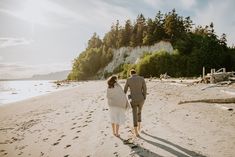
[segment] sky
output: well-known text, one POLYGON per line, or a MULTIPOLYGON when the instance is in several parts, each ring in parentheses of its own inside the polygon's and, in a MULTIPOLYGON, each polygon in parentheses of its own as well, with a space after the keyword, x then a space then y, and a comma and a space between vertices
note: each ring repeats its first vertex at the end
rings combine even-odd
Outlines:
POLYGON ((235 44, 235 13, 234 8, 235 4, 235 0, 144 0, 65 0, 0 0, 0 79, 12 79, 30 77, 34 74, 42 74, 71 69, 73 59, 79 55, 86 48, 88 39, 96 32, 102 39, 106 32, 110 30, 111 25, 118 19, 122 25, 129 19, 133 22, 141 12, 147 18, 154 18, 157 12, 167 13, 175 8, 179 15, 185 17, 190 16, 195 24, 204 26, 214 22, 215 33, 219 36, 223 33, 227 34, 228 46, 235 44))

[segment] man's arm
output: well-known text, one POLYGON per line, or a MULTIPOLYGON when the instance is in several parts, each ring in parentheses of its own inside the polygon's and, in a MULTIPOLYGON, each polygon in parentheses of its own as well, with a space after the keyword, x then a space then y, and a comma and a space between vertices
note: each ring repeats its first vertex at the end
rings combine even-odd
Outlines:
POLYGON ((146 84, 144 79, 143 78, 142 90, 144 98, 145 99, 146 99, 147 89, 146 84))

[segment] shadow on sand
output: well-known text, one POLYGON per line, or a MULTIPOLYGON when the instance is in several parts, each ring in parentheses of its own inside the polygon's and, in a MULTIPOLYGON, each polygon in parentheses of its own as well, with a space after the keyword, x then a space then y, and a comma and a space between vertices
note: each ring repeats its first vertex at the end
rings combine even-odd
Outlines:
MULTIPOLYGON (((142 133, 145 135, 162 142, 166 144, 162 144, 155 142, 157 141, 152 141, 141 137, 139 138, 150 144, 157 147, 162 149, 178 157, 207 157, 203 155, 187 149, 180 146, 164 139, 151 135, 143 131, 142 133)), ((140 156, 141 157, 162 157, 164 156, 155 153, 139 145, 131 143, 127 144, 125 145, 127 145, 132 149, 132 153, 129 155, 133 155, 136 154, 140 156)), ((121 138, 120 138, 124 143, 125 141, 125 140, 121 138)))
MULTIPOLYGON (((129 143, 124 145, 128 145, 132 150, 132 151, 129 155, 132 157, 132 156, 134 157, 135 155, 136 154, 141 157, 165 157, 163 156, 162 156, 151 151, 137 144, 131 143, 129 143)), ((119 137, 121 141, 122 140, 124 142, 127 140, 120 138, 122 137, 119 137)))

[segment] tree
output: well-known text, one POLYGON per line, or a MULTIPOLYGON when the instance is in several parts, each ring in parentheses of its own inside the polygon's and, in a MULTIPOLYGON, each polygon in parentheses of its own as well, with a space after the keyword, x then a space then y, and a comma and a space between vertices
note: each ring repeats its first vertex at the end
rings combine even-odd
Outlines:
POLYGON ((165 19, 163 18, 163 14, 159 11, 156 15, 154 20, 155 28, 153 34, 154 41, 156 42, 167 39, 167 37, 166 33, 164 29, 164 23, 165 19))
POLYGON ((125 27, 124 28, 120 30, 120 34, 121 34, 119 38, 120 38, 120 47, 126 46, 124 47, 126 47, 130 45, 131 35, 132 35, 133 27, 131 24, 131 21, 129 20, 127 20, 125 24, 125 27))
POLYGON ((115 49, 118 48, 118 44, 119 40, 118 42, 119 27, 119 22, 118 19, 116 25, 113 24, 111 27, 111 30, 109 32, 105 34, 103 41, 105 46, 110 47, 115 49))
POLYGON ((227 34, 223 33, 220 38, 219 41, 222 46, 224 46, 225 49, 227 46, 227 42, 226 35, 227 34))
POLYGON ((145 31, 144 30, 143 45, 150 45, 154 44, 154 43, 156 39, 155 40, 154 35, 153 31, 154 32, 156 28, 156 25, 152 19, 148 19, 147 22, 147 27, 145 31))
POLYGON ((182 36, 185 32, 186 28, 185 30, 183 18, 176 13, 175 9, 173 9, 171 13, 170 11, 169 13, 165 15, 164 25, 164 29, 167 35, 168 39, 170 39, 170 41, 174 43, 177 39, 182 37, 182 36))
POLYGON ((144 14, 141 14, 137 16, 136 23, 134 23, 134 26, 131 38, 131 45, 129 45, 134 47, 138 45, 139 46, 141 46, 143 43, 144 32, 146 28, 146 24, 145 19, 143 15, 144 14))
POLYGON ((102 41, 96 33, 95 32, 89 41, 88 39, 88 45, 87 49, 94 48, 100 48, 102 45, 102 41))

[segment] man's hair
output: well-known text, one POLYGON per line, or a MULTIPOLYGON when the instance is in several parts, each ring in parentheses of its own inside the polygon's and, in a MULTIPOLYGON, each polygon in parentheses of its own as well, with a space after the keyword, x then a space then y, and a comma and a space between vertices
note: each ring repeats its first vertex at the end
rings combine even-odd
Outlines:
POLYGON ((135 69, 131 69, 130 73, 132 74, 130 75, 136 74, 136 73, 135 69))

